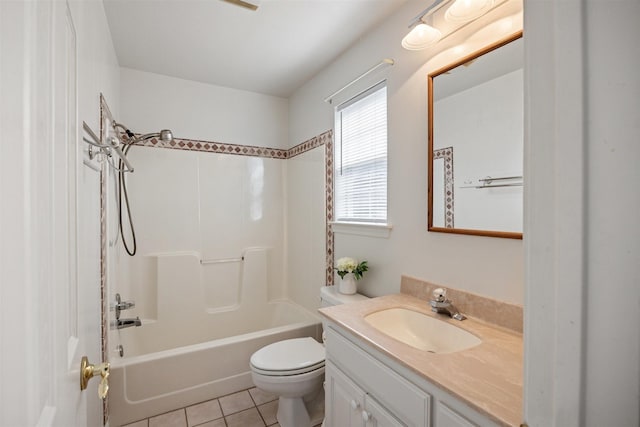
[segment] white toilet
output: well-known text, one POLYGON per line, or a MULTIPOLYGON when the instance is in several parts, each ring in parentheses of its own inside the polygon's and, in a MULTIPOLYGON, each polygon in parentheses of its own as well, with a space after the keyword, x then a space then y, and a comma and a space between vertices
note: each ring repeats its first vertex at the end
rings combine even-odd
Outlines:
MULTIPOLYGON (((250 363, 253 381, 256 387, 266 392, 279 396, 277 419, 281 427, 312 427, 312 422, 319 423, 323 420, 311 420, 307 406, 320 391, 324 380, 325 352, 324 346, 311 337, 284 340, 268 345, 260 349, 251 356, 250 363)), ((348 295, 339 294, 334 286, 321 288, 322 307, 362 300, 368 298, 360 294, 348 295)))

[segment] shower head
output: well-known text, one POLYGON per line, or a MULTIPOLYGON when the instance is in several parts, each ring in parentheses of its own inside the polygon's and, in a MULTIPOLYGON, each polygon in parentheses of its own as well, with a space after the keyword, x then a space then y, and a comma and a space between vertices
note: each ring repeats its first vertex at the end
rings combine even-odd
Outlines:
POLYGON ((173 140, 173 136, 171 130, 165 129, 164 129, 160 131, 159 135, 159 139, 163 142, 168 143, 172 141, 173 140))
POLYGON ((162 143, 170 143, 173 139, 172 130, 164 129, 159 132, 151 133, 146 134, 137 136, 125 126, 119 123, 115 122, 113 124, 113 128, 121 128, 128 137, 129 139, 123 143, 129 145, 144 141, 150 139, 154 138, 158 138, 162 143))

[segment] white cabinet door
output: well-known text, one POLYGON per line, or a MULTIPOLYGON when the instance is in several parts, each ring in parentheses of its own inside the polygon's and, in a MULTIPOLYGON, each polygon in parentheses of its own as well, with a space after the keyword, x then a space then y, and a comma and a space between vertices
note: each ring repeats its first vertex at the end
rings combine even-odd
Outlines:
POLYGON ((365 393, 348 378, 334 365, 328 360, 325 366, 325 427, 353 427, 358 426, 362 427, 366 424, 362 417, 364 405, 365 393))
POLYGON ((436 416, 435 427, 476 427, 476 425, 472 423, 465 418, 464 417, 445 405, 441 402, 438 402, 436 410, 436 416))
POLYGON ((366 395, 365 409, 362 414, 363 418, 366 422, 366 427, 405 427, 405 425, 398 420, 383 407, 374 400, 371 396, 366 395))

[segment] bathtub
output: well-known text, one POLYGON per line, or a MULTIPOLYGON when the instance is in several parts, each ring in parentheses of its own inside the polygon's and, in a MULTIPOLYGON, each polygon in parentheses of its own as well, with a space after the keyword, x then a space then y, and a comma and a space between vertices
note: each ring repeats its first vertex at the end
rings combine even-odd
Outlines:
MULTIPOLYGON (((113 360, 110 374, 109 409, 110 426, 114 427, 235 392, 253 387, 249 366, 250 356, 261 347, 280 340, 308 336, 321 340, 321 322, 316 315, 293 303, 285 301, 267 303, 262 309, 264 314, 250 316, 256 320, 252 326, 255 331, 195 344, 144 354, 135 355, 113 360)), ((144 340, 144 327, 131 330, 134 339, 144 340)), ((225 316, 228 323, 231 316, 225 316)))
POLYGON ((185 252, 147 256, 145 261, 151 264, 155 276, 153 298, 136 305, 136 309, 123 312, 125 318, 141 314, 142 326, 110 331, 109 339, 111 368, 109 398, 109 423, 114 427, 253 387, 249 366, 250 356, 261 347, 280 340, 310 336, 321 340, 321 320, 318 315, 286 299, 271 300, 268 295, 268 265, 269 251, 260 247, 243 250, 242 263, 203 265, 200 253, 185 252), (123 345, 124 358, 112 350, 118 345, 123 345), (144 307, 153 309, 145 312, 144 307))

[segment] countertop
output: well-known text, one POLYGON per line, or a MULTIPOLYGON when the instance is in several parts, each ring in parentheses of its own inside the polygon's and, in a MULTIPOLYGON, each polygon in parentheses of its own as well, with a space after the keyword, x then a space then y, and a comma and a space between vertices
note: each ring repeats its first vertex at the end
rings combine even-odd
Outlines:
POLYGON ((523 342, 521 334, 472 318, 460 322, 432 312, 425 301, 406 294, 395 294, 353 303, 323 308, 318 311, 329 320, 344 328, 360 340, 393 359, 433 384, 455 396, 472 408, 485 415, 498 424, 509 426, 519 426, 522 421, 523 393, 523 342), (448 354, 435 354, 416 349, 392 338, 369 325, 364 319, 367 314, 394 307, 404 307, 442 320, 468 331, 481 339, 483 343, 470 349, 448 354))

